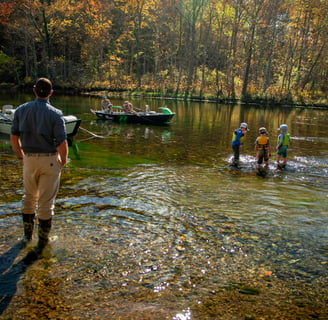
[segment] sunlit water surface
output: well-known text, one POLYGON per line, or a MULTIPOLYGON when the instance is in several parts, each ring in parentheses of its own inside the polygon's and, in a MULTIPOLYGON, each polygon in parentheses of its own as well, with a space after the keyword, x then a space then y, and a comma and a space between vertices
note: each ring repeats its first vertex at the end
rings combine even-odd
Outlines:
MULTIPOLYGON (((30 267, 40 272, 46 270, 46 277, 60 281, 59 295, 70 308, 56 314, 73 315, 80 319, 91 318, 122 315, 122 319, 147 319, 144 312, 155 313, 152 319, 202 319, 199 314, 219 294, 237 289, 242 293, 264 295, 273 305, 285 302, 287 292, 294 298, 303 290, 313 290, 314 300, 318 299, 327 282, 328 244, 327 178, 328 140, 322 134, 322 117, 316 121, 317 127, 308 136, 293 134, 294 146, 285 169, 278 171, 273 159, 266 174, 259 174, 251 149, 256 136, 256 128, 241 158, 241 166, 237 169, 230 166, 231 154, 229 143, 218 141, 206 142, 216 129, 220 132, 222 126, 204 129, 190 127, 190 121, 181 129, 182 117, 178 118, 169 128, 156 128, 132 127, 132 142, 127 138, 130 127, 119 128, 91 122, 83 124, 90 130, 109 135, 108 139, 90 140, 90 144, 99 145, 98 153, 104 148, 119 149, 119 145, 111 140, 113 136, 128 144, 122 148, 130 151, 140 145, 141 151, 158 148, 164 162, 159 164, 139 165, 124 171, 123 175, 115 177, 107 174, 81 178, 74 186, 61 186, 66 189, 56 203, 56 214, 51 236, 50 259, 30 267), (196 163, 183 163, 187 158, 196 163), (192 313, 198 308, 198 318, 192 313), (177 151, 167 151, 168 147, 177 151)), ((20 202, 2 202, 0 224, 2 231, 0 246, 3 256, 15 244, 21 235, 21 219, 18 214, 20 202)), ((9 283, 9 287, 17 295, 6 308, 7 315, 24 300, 24 292, 29 290, 23 280, 33 281, 33 276, 26 272, 16 286, 9 283)), ((290 124, 299 133, 298 126, 309 127, 314 118, 308 110, 306 116, 294 117, 290 124)), ((224 307, 214 311, 224 319, 239 319, 241 312, 224 317, 224 307)), ((2 270, 1 289, 6 288, 8 270, 2 270)), ((249 121, 253 128, 263 125, 260 117, 249 121)), ((2 154, 10 155, 10 151, 5 147, 2 154)), ((269 123, 275 130, 278 125, 269 123)), ((280 120, 288 122, 288 116, 280 120)), ((72 166, 78 166, 76 159, 72 166)))

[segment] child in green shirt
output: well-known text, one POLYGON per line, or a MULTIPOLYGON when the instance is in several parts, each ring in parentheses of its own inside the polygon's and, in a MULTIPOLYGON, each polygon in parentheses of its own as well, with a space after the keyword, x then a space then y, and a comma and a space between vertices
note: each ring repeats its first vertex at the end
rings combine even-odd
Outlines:
POLYGON ((288 127, 286 124, 282 124, 277 130, 280 130, 280 133, 277 140, 277 144, 276 148, 277 152, 277 164, 279 165, 280 159, 282 156, 283 160, 283 165, 285 165, 287 161, 287 152, 288 146, 291 140, 290 136, 288 133, 288 127))

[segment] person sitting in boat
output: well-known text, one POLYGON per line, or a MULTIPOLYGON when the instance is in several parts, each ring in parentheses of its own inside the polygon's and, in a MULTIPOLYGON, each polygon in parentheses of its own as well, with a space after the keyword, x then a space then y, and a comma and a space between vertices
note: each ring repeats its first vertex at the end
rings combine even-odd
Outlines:
POLYGON ((124 112, 132 114, 136 114, 136 112, 133 108, 132 102, 131 104, 129 101, 125 101, 123 105, 123 108, 124 112))
POLYGON ((112 104, 110 100, 105 96, 102 96, 101 107, 103 111, 103 112, 108 113, 112 113, 112 104))

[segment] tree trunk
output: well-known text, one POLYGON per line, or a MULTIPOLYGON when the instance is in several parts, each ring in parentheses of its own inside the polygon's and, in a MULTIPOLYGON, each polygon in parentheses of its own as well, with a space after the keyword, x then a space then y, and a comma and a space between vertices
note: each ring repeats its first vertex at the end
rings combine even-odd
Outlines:
POLYGON ((245 68, 245 72, 243 81, 242 94, 242 99, 245 99, 247 96, 247 92, 249 79, 251 62, 252 61, 252 57, 254 42, 254 38, 256 25, 254 21, 251 28, 251 37, 249 45, 247 51, 245 68))

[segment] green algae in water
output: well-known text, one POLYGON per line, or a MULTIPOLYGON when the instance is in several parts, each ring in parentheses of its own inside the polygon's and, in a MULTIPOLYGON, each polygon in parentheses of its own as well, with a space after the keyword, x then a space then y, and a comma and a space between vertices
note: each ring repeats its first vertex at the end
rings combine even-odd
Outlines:
POLYGON ((141 164, 150 164, 159 163, 160 159, 153 157, 147 157, 143 156, 133 155, 129 153, 123 154, 119 154, 111 152, 107 150, 103 146, 84 143, 78 143, 80 144, 75 144, 70 148, 69 157, 71 161, 67 166, 74 167, 82 167, 89 168, 87 167, 98 168, 111 168, 115 169, 126 168, 141 164))

